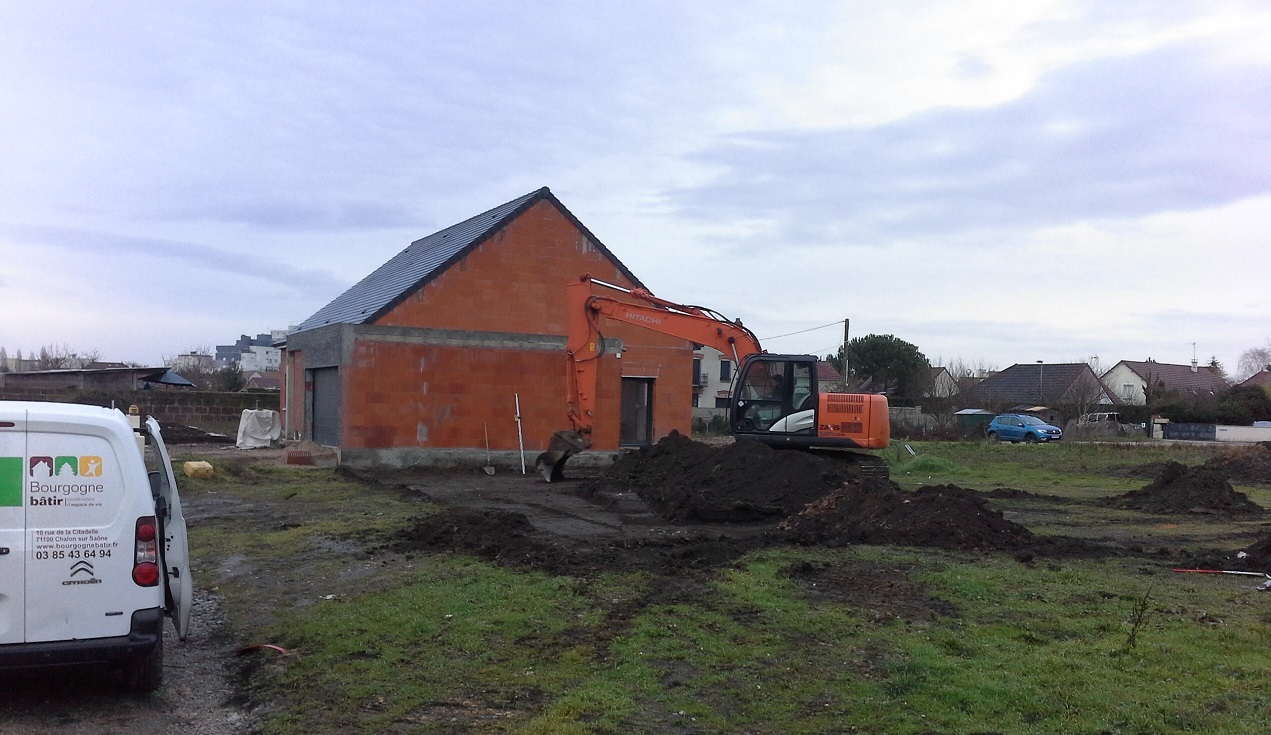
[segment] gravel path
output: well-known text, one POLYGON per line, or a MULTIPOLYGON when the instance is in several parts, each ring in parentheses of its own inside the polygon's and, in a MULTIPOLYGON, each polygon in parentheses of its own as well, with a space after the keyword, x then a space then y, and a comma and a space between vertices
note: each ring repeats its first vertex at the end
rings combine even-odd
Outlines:
POLYGON ((235 654, 225 630, 218 598, 204 590, 196 589, 192 627, 186 643, 178 641, 170 624, 165 624, 165 684, 157 693, 142 695, 125 693, 113 672, 102 670, 66 670, 4 674, 0 679, 4 694, 0 699, 0 735, 135 735, 139 733, 179 732, 183 735, 245 735, 250 731, 248 717, 230 702, 232 690, 227 678, 225 662, 235 654))

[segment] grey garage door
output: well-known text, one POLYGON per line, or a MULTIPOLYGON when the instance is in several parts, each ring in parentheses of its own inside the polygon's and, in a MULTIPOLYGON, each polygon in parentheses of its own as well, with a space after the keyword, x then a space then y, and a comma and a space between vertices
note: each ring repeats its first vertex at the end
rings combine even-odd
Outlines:
POLYGON ((312 393, 311 398, 311 434, 313 441, 324 445, 339 446, 341 433, 341 395, 338 367, 311 370, 312 393))

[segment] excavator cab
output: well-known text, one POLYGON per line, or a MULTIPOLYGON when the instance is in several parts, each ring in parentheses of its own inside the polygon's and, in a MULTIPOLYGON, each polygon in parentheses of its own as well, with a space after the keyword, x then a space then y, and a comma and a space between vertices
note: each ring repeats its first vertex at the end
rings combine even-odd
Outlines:
POLYGON ((818 393, 816 366, 818 360, 812 356, 794 356, 758 354, 746 360, 739 370, 735 389, 731 420, 733 431, 736 435, 761 435, 774 434, 815 435, 816 397, 818 393))
POLYGON ((749 437, 771 445, 810 448, 883 449, 888 445, 890 429, 886 397, 879 395, 823 392, 818 382, 817 357, 809 355, 778 355, 761 353, 749 356, 739 369, 733 392, 730 421, 733 434, 738 437, 749 437))

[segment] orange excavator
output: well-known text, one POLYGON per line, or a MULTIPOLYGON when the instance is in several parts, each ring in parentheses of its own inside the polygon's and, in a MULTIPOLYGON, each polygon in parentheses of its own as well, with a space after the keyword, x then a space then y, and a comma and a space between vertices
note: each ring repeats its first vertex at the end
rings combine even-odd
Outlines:
POLYGON ((595 408, 598 361, 605 349, 600 320, 607 319, 640 326, 717 349, 739 364, 732 387, 728 418, 731 434, 775 446, 812 450, 870 450, 887 448, 890 432, 887 400, 883 395, 822 392, 818 383, 817 356, 766 354, 755 335, 739 321, 730 321, 711 309, 666 301, 641 288, 630 290, 583 275, 566 286, 569 315, 567 398, 567 415, 572 428, 554 433, 548 449, 537 457, 536 468, 548 483, 562 479, 564 465, 571 456, 590 447, 595 408), (619 292, 631 298, 624 300, 605 292, 619 292))

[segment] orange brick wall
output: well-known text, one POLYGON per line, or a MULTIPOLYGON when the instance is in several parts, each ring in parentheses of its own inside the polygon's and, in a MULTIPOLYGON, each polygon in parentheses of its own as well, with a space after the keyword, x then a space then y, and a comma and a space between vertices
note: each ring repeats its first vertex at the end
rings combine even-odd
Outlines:
MULTIPOLYGON (((359 448, 410 447, 484 447, 483 424, 491 427, 491 448, 516 448, 495 425, 503 426, 514 417, 513 393, 521 396, 526 451, 545 449, 552 431, 569 428, 565 410, 565 352, 457 348, 358 341, 350 367, 342 368, 344 445, 359 448)), ((628 288, 634 285, 550 202, 541 200, 480 246, 377 321, 375 325, 532 334, 566 335, 565 284, 583 273, 628 288)), ((654 377, 653 440, 675 430, 688 434, 691 426, 691 343, 631 325, 613 323, 601 326, 605 337, 622 339, 626 349, 621 359, 606 355, 597 390, 597 417, 592 446, 597 449, 617 449, 621 376, 654 377)))
MULTIPOLYGON (((484 447, 487 428, 491 450, 517 450, 516 398, 519 394, 523 437, 529 461, 546 447, 553 432, 567 427, 564 410, 564 357, 551 351, 475 348, 383 342, 359 338, 355 343, 353 359, 342 380, 346 388, 357 386, 347 397, 343 419, 345 448, 419 447, 423 448, 484 447)), ((618 396, 605 393, 598 404, 600 414, 614 419, 597 424, 593 445, 598 450, 618 447, 618 396)), ((602 357, 602 382, 613 386, 619 382, 619 359, 602 357)))

